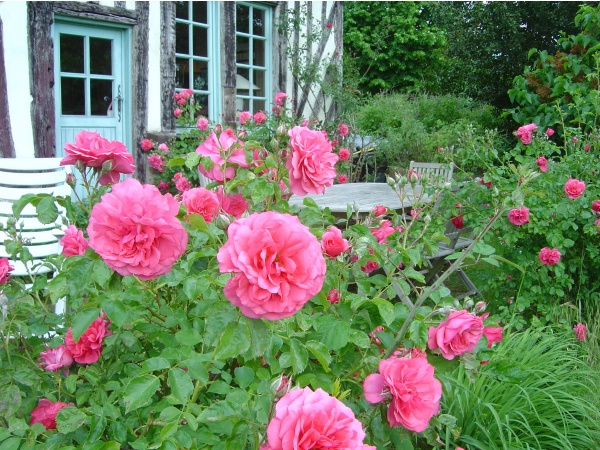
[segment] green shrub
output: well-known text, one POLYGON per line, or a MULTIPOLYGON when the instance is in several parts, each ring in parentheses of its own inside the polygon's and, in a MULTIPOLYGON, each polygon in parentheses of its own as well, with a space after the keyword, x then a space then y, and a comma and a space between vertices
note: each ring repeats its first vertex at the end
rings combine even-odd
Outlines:
POLYGON ((573 331, 559 332, 547 329, 530 329, 524 332, 505 336, 489 363, 480 367, 475 374, 460 366, 450 373, 440 377, 444 386, 443 409, 447 414, 458 418, 456 444, 468 449, 502 449, 585 450, 599 448, 600 444, 600 406, 597 400, 597 393, 600 386, 600 373, 587 365, 581 351, 581 343, 575 341, 573 331))

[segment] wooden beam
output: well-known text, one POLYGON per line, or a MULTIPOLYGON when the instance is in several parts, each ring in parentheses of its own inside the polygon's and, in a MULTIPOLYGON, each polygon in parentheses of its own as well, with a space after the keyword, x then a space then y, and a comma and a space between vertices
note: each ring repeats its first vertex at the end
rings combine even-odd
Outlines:
POLYGON ((33 132, 35 157, 56 157, 54 82, 54 55, 51 28, 53 21, 53 2, 27 2, 29 50, 29 62, 31 81, 31 94, 33 98, 31 111, 33 132))
POLYGON ((174 132, 176 125, 175 118, 173 114, 173 95, 175 91, 176 63, 175 16, 175 2, 166 1, 161 3, 161 60, 160 64, 161 68, 161 102, 162 132, 174 132))
POLYGON ((55 13, 81 18, 85 18, 95 20, 105 20, 113 23, 117 23, 129 25, 135 25, 138 16, 137 1, 136 4, 136 10, 129 10, 116 4, 122 2, 115 2, 115 7, 109 7, 103 6, 89 2, 65 1, 57 1, 55 2, 49 2, 55 13))
MULTIPOLYGON (((275 50, 273 53, 274 80, 275 79, 273 96, 278 92, 287 92, 287 74, 288 70, 287 61, 287 45, 288 45, 285 32, 279 27, 277 27, 277 32, 273 33, 274 39, 274 43, 273 43, 275 50)), ((280 1, 274 12, 274 23, 277 24, 283 19, 284 21, 287 16, 287 5, 285 1, 280 1)))
POLYGON ((3 30, 2 21, 0 17, 0 149, 3 158, 13 158, 16 156, 12 134, 9 110, 7 88, 7 80, 6 75, 4 53, 3 30))
POLYGON ((223 112, 223 123, 228 126, 235 127, 236 123, 236 75, 237 71, 236 66, 236 2, 227 2, 221 3, 222 18, 221 22, 222 38, 221 46, 222 50, 222 54, 223 112))
POLYGON ((136 2, 137 23, 133 28, 133 47, 132 70, 132 146, 131 150, 136 166, 134 177, 144 184, 150 178, 149 171, 149 167, 146 156, 139 146, 140 141, 144 138, 146 131, 148 112, 148 78, 149 70, 148 63, 149 41, 149 2, 136 2))

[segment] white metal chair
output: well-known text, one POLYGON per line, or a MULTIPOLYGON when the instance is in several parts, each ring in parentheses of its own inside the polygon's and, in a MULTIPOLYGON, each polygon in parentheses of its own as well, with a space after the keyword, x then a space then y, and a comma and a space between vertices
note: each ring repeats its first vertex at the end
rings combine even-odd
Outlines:
MULTIPOLYGON (((38 194, 45 193, 57 196, 70 196, 71 188, 66 182, 66 177, 70 170, 69 166, 63 167, 59 165, 61 158, 48 158, 16 159, 2 158, 0 162, 0 223, 5 227, 9 218, 13 216, 12 205, 24 195, 29 193, 38 194)), ((56 223, 44 224, 39 221, 34 207, 28 204, 21 213, 16 225, 17 229, 21 236, 26 242, 26 246, 34 259, 26 264, 20 261, 10 261, 13 267, 12 276, 29 276, 46 273, 55 272, 52 267, 43 263, 46 257, 59 254, 62 250, 59 241, 61 235, 56 233, 59 227, 56 223)), ((0 231, 0 257, 10 257, 3 243, 8 237, 5 231, 0 231)), ((64 301, 58 301, 54 309, 57 314, 62 314, 65 308, 64 301)))
POLYGON ((419 176, 426 175, 431 178, 437 178, 442 180, 446 182, 450 182, 452 178, 454 165, 453 163, 446 164, 440 163, 431 163, 410 161, 409 170, 415 170, 419 176))

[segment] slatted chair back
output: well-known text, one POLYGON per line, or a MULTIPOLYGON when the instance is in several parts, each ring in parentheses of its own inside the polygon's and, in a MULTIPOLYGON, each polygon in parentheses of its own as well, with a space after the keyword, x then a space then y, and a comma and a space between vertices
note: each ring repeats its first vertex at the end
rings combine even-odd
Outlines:
POLYGON ((417 174, 421 175, 425 174, 431 178, 435 177, 435 178, 443 180, 446 182, 450 182, 452 178, 454 165, 453 163, 446 164, 442 163, 434 163, 420 162, 410 161, 409 170, 413 170, 417 172, 417 174))
MULTIPOLYGON (((0 162, 0 223, 5 226, 9 218, 13 216, 12 205, 24 195, 31 193, 35 194, 46 193, 58 196, 70 196, 71 188, 66 182, 66 176, 70 171, 70 167, 60 167, 60 158, 48 158, 16 159, 2 158, 0 162)), ((44 259, 49 256, 58 254, 62 251, 59 243, 60 237, 55 234, 57 227, 56 223, 44 224, 39 221, 34 207, 28 204, 23 210, 17 223, 17 229, 26 242, 26 246, 34 260, 24 264, 20 261, 10 261, 14 267, 13 276, 27 276, 32 274, 53 272, 52 268, 42 264, 44 259)), ((0 231, 0 257, 10 257, 4 246, 4 240, 8 238, 4 231, 0 231)))

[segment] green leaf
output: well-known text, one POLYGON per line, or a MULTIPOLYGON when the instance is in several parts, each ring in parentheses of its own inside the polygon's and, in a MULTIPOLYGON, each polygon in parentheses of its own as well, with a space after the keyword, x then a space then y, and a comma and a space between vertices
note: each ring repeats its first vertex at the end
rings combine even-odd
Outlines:
POLYGON ((186 161, 186 159, 182 157, 173 157, 167 162, 166 166, 170 168, 173 167, 178 167, 184 165, 186 161))
POLYGON ((153 375, 144 375, 131 379, 123 391, 123 402, 126 408, 126 412, 128 413, 140 407, 144 406, 150 402, 151 398, 159 388, 160 384, 159 378, 153 375))
POLYGON ((0 446, 0 450, 18 450, 22 442, 22 439, 18 437, 12 437, 2 442, 0 446))
POLYGON ((92 276, 93 280, 97 283, 102 287, 106 287, 106 286, 112 275, 113 271, 101 260, 97 260, 93 262, 92 276))
POLYGON ((175 334, 176 340, 182 344, 190 346, 196 345, 198 343, 203 339, 199 332, 194 329, 183 329, 179 331, 175 334))
POLYGON ((61 409, 56 416, 57 430, 61 433, 65 434, 73 432, 79 429, 84 423, 87 417, 82 411, 75 407, 70 407, 70 406, 61 409))
POLYGON ((395 320, 394 308, 393 304, 386 300, 381 298, 373 298, 372 301, 377 307, 380 315, 386 325, 388 326, 395 320))
POLYGON ((255 375, 252 369, 248 367, 242 366, 243 367, 238 367, 234 369, 235 379, 241 389, 245 389, 254 381, 255 375))
POLYGON ((168 384, 171 388, 172 394, 183 404, 187 404, 192 393, 194 389, 194 387, 190 377, 187 373, 182 370, 178 368, 174 368, 169 371, 168 378, 168 384))
POLYGON ((350 326, 348 322, 339 319, 335 317, 327 316, 318 322, 318 332, 321 341, 326 346, 328 350, 338 350, 347 345, 350 333, 350 326))
POLYGON ((312 340, 306 342, 305 346, 321 365, 324 369, 326 373, 330 371, 329 365, 331 362, 331 356, 328 351, 326 346, 322 343, 317 341, 312 340))
POLYGON ((103 415, 95 415, 91 417, 90 426, 90 431, 88 435, 87 442, 95 442, 101 438, 105 428, 107 424, 107 418, 103 415))
POLYGON ((249 328, 245 322, 240 321, 239 323, 232 322, 227 325, 216 346, 214 352, 214 359, 221 360, 238 356, 244 353, 250 347, 250 332, 249 328))
POLYGON ((299 374, 303 372, 308 362, 308 353, 306 349, 302 343, 296 339, 292 339, 290 345, 290 351, 293 371, 297 374, 299 374))
POLYGON ((410 333, 410 337, 411 341, 416 345, 414 346, 421 348, 425 347, 428 337, 428 329, 424 323, 418 320, 414 320, 410 325, 409 329, 410 333))
POLYGON ((121 301, 115 298, 104 301, 102 304, 102 308, 107 315, 111 322, 118 327, 123 327, 129 320, 129 315, 127 310, 121 301))
POLYGON ((190 359, 182 362, 181 364, 184 368, 188 369, 188 373, 193 379, 198 380, 205 385, 208 381, 209 377, 208 371, 205 366, 203 361, 201 361, 198 359, 190 359))
POLYGON ((190 169, 194 169, 198 167, 201 158, 200 155, 194 152, 191 152, 186 155, 185 166, 190 169))
POLYGON ((13 416, 20 409, 21 403, 21 393, 18 387, 13 384, 5 386, 0 389, 0 416, 6 418, 13 416))
POLYGON ((78 342, 80 337, 88 328, 92 322, 100 316, 100 308, 90 308, 82 311, 76 316, 73 322, 72 327, 72 336, 74 341, 78 342))
POLYGON ((253 358, 261 357, 266 351, 270 343, 271 336, 271 332, 266 323, 262 320, 253 320, 244 318, 248 323, 251 335, 251 340, 250 351, 253 358))
POLYGON ((168 369, 172 366, 169 361, 164 358, 160 357, 152 357, 154 358, 149 358, 145 360, 142 364, 140 374, 143 374, 156 371, 160 371, 168 369))
POLYGON ((27 205, 31 203, 33 199, 37 197, 37 195, 35 194, 25 194, 19 199, 15 202, 13 203, 12 208, 13 213, 18 220, 22 211, 27 205))
POLYGON ((39 221, 43 224, 49 224, 54 222, 57 220, 59 213, 58 209, 56 205, 54 197, 50 195, 43 197, 37 205, 36 207, 37 217, 39 221))

